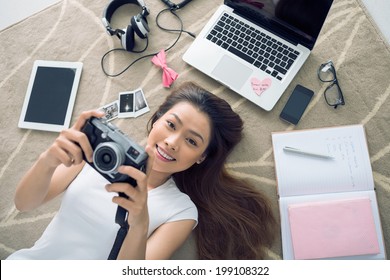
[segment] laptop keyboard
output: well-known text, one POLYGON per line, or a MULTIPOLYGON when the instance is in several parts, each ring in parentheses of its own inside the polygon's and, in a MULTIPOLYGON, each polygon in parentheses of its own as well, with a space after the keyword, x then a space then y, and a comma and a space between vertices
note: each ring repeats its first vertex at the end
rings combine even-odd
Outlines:
POLYGON ((209 33, 206 38, 216 44, 257 67, 266 73, 271 75, 279 80, 282 80, 284 76, 299 55, 299 52, 295 50, 274 38, 252 27, 238 19, 226 13, 225 12, 214 27, 209 33))

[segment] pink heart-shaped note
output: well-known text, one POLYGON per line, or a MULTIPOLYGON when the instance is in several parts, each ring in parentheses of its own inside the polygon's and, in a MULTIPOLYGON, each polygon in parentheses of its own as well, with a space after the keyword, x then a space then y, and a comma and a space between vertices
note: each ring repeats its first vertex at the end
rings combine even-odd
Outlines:
POLYGON ((256 79, 258 78, 253 77, 251 80, 251 83, 253 91, 259 96, 269 88, 271 87, 272 81, 270 78, 266 78, 262 80, 256 79))

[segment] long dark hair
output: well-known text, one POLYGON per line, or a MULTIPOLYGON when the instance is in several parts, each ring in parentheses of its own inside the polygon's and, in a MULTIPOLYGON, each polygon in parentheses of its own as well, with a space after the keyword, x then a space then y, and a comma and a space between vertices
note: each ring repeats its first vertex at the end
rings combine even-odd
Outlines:
POLYGON ((187 170, 173 174, 173 178, 180 190, 189 195, 198 208, 199 216, 199 223, 195 230, 197 242, 198 255, 199 259, 260 259, 265 257, 265 249, 272 244, 276 222, 272 214, 269 203, 266 197, 245 181, 235 178, 229 174, 225 167, 226 160, 233 149, 240 141, 242 137, 243 122, 239 115, 235 113, 227 102, 191 82, 187 82, 170 94, 151 118, 148 124, 148 131, 150 131, 154 123, 166 112, 179 102, 188 102, 209 117, 211 125, 211 133, 209 146, 206 150, 206 159, 200 164, 195 164, 187 170))

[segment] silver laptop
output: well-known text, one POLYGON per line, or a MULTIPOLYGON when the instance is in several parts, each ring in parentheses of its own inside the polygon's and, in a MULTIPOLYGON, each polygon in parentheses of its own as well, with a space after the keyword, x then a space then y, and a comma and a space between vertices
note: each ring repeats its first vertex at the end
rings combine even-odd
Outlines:
POLYGON ((270 111, 281 97, 285 90, 306 60, 314 46, 333 1, 334 0, 267 0, 263 1, 253 0, 225 0, 208 22, 183 56, 184 61, 256 104, 265 110, 270 111))

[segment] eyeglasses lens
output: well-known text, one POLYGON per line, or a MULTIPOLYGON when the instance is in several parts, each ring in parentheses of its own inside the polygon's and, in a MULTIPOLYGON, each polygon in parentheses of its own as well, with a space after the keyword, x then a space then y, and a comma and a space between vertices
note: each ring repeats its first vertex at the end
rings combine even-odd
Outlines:
POLYGON ((330 64, 325 64, 325 65, 321 67, 318 73, 320 80, 324 82, 329 82, 334 80, 335 78, 335 74, 333 66, 330 64))
POLYGON ((328 86, 325 92, 325 97, 328 104, 332 106, 337 105, 343 103, 339 88, 337 84, 336 83, 332 83, 332 84, 328 86))

